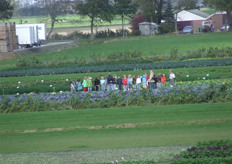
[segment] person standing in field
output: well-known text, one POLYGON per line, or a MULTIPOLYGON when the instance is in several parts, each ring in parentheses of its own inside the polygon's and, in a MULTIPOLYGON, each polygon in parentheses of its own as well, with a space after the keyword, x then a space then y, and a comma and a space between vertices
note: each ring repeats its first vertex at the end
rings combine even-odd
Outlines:
POLYGON ((88 78, 84 77, 82 85, 84 89, 84 92, 87 92, 87 79, 88 78))
POLYGON ((157 83, 155 80, 156 86, 156 88, 161 88, 161 79, 162 75, 160 74, 158 74, 157 77, 157 83))
POLYGON ((101 90, 104 91, 105 91, 106 81, 102 75, 101 77, 100 83, 101 85, 101 90))
POLYGON ((136 77, 135 76, 131 77, 133 78, 132 82, 133 86, 133 90, 136 90, 136 77))
POLYGON ((76 89, 77 91, 81 91, 82 89, 82 85, 80 79, 77 79, 76 85, 76 89))
POLYGON ((115 91, 116 90, 117 78, 115 74, 113 75, 112 84, 112 90, 115 91))
POLYGON ((74 82, 70 82, 69 85, 70 85, 71 93, 74 93, 76 90, 75 83, 74 82))
POLYGON ((132 90, 132 87, 133 79, 131 75, 128 75, 127 83, 128 85, 128 90, 132 90))
POLYGON ((87 87, 89 92, 92 91, 92 77, 88 77, 87 82, 87 87))
POLYGON ((171 69, 170 71, 169 77, 170 83, 170 87, 174 87, 174 83, 175 75, 171 69))
POLYGON ((164 73, 161 78, 161 87, 165 87, 166 78, 164 73))
POLYGON ((146 90, 147 86, 147 77, 146 73, 141 77, 141 81, 143 85, 143 89, 144 87, 146 90))
POLYGON ((113 86, 113 78, 109 72, 107 79, 107 91, 108 91, 112 90, 113 86))
POLYGON ((95 91, 98 91, 99 89, 100 84, 100 80, 96 77, 94 83, 95 91))
POLYGON ((139 74, 136 79, 136 89, 139 90, 141 89, 141 79, 139 74))
POLYGON ((150 84, 150 89, 155 89, 155 83, 154 74, 152 70, 150 70, 149 82, 150 84))
POLYGON ((127 79, 126 75, 123 75, 123 90, 126 91, 127 89, 127 79))
POLYGON ((123 81, 119 75, 117 81, 117 82, 119 90, 122 90, 123 81))

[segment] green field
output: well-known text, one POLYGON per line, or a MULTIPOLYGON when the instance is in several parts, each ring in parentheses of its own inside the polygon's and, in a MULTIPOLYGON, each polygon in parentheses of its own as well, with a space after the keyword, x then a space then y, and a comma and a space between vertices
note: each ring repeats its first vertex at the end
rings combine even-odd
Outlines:
MULTIPOLYGON (((152 161, 164 163, 169 163, 171 159, 183 149, 200 141, 221 140, 232 139, 232 102, 224 102, 224 99, 220 99, 219 103, 209 103, 199 104, 154 106, 112 108, 96 109, 51 111, 45 112, 35 112, 0 114, 0 163, 78 163, 111 162, 111 159, 118 159, 125 155, 127 160, 152 161)), ((231 47, 232 33, 207 33, 203 34, 183 35, 159 35, 148 37, 143 36, 111 39, 82 40, 78 41, 76 47, 48 53, 17 56, 11 59, 0 61, 0 70, 15 69, 17 61, 24 58, 30 59, 33 55, 44 63, 64 61, 70 61, 83 58, 90 61, 93 57, 92 54, 96 54, 101 58, 106 58, 109 54, 129 51, 133 52, 137 51, 141 51, 143 57, 150 57, 160 55, 172 55, 173 50, 177 50, 178 55, 187 54, 188 51, 198 50, 202 48, 222 48, 231 47)), ((67 85, 68 81, 75 81, 79 78, 82 80, 84 76, 98 77, 102 75, 106 77, 108 72, 98 72, 94 73, 67 74, 35 76, 9 77, 0 78, 0 94, 4 94, 3 91, 11 90, 14 95, 18 88, 25 90, 43 88, 49 90, 52 84, 54 88, 62 86, 69 90, 67 85)), ((197 67, 189 68, 178 68, 173 70, 176 75, 176 86, 193 85, 218 84, 228 86, 227 91, 231 91, 232 73, 232 65, 226 66, 197 67)), ((132 71, 124 71, 112 72, 110 73, 122 76, 123 74, 141 75, 145 73, 149 73, 149 70, 136 70, 132 71)), ((155 69, 153 73, 160 74, 164 74, 168 77, 169 69, 155 69)))
POLYGON ((122 108, 118 108, 71 111, 64 111, 24 113, 5 114, 0 116, 0 148, 0 153, 44 152, 53 151, 67 151, 85 149, 125 148, 140 147, 168 146, 183 145, 189 145, 194 144, 198 141, 221 139, 231 139, 232 133, 231 124, 232 126, 232 112, 231 107, 232 103, 220 103, 216 104, 175 105, 169 106, 157 106, 122 108))
MULTIPOLYGON (((90 21, 89 17, 86 17, 78 15, 66 15, 62 16, 58 16, 57 19, 58 20, 55 24, 54 28, 59 28, 76 27, 85 27, 90 26, 90 21), (60 21, 61 20, 63 21, 60 21)), ((25 23, 25 21, 28 21, 28 24, 39 23, 45 23, 47 24, 47 28, 51 28, 50 27, 51 22, 50 17, 37 16, 39 17, 22 17, 18 18, 16 17, 6 21, 0 21, 0 23, 5 22, 15 22, 16 24, 25 23)), ((111 23, 107 22, 100 22, 100 20, 95 22, 95 25, 103 25, 101 26, 108 25, 120 25, 121 23, 121 17, 117 16, 115 18, 111 23)), ((127 17, 125 20, 126 25, 127 24, 129 24, 129 20, 127 17)))
MULTIPOLYGON (((177 35, 163 35, 151 37, 130 37, 126 39, 112 39, 114 40, 106 39, 98 39, 95 41, 91 42, 87 40, 83 40, 77 43, 78 47, 64 50, 57 52, 52 52, 41 54, 37 54, 36 57, 42 62, 57 62, 60 60, 72 61, 77 58, 82 59, 80 58, 91 59, 91 54, 96 54, 101 58, 105 58, 111 53, 115 53, 124 52, 129 50, 133 52, 136 51, 141 51, 143 56, 168 55, 169 55, 173 49, 178 49, 178 54, 185 54, 189 51, 196 50, 203 48, 217 47, 218 48, 230 47, 231 46, 230 42, 232 41, 232 33, 209 33, 205 34, 185 35, 175 36, 177 35)), ((0 61, 0 69, 14 68, 19 58, 17 57, 12 59, 0 61)))

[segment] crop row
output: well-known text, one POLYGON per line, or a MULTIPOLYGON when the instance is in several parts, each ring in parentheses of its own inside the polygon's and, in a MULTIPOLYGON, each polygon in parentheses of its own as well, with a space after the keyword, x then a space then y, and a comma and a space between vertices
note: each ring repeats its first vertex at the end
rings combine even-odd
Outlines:
POLYGON ((49 68, 34 68, 28 69, 8 70, 4 70, 0 71, 0 77, 11 77, 26 76, 47 75, 64 74, 81 73, 102 72, 124 71, 142 70, 159 69, 164 69, 185 68, 200 67, 221 66, 225 66, 232 65, 232 58, 227 58, 229 59, 216 59, 204 60, 182 61, 165 62, 155 63, 148 63, 126 64, 109 65, 93 66, 73 66, 69 67, 49 68))
POLYGON ((171 164, 231 164, 232 162, 232 157, 223 158, 219 158, 213 157, 215 158, 210 157, 212 158, 208 157, 210 158, 206 158, 190 159, 183 159, 177 160, 172 162, 171 164))
MULTIPOLYGON (((31 93, 42 93, 61 92, 65 92, 70 91, 70 86, 68 85, 69 79, 55 80, 56 79, 44 82, 44 80, 40 81, 41 80, 23 81, 19 81, 12 83, 12 81, 1 82, 0 95, 6 95, 15 94, 20 93, 18 94, 31 93)), ((192 87, 200 85, 220 84, 224 84, 227 85, 232 84, 232 79, 227 79, 207 80, 211 78, 212 78, 210 74, 209 76, 201 77, 202 78, 198 77, 200 79, 193 81, 181 81, 182 78, 179 78, 180 81, 176 82, 175 81, 175 86, 180 87, 192 86, 192 87)), ((165 88, 169 87, 169 84, 168 79, 164 86, 165 88)), ((93 92, 96 89, 92 88, 93 92)), ((190 76, 192 75, 188 75, 186 76, 190 76)))
POLYGON ((222 141, 224 140, 220 141, 211 141, 202 143, 198 143, 197 146, 194 146, 186 150, 181 152, 180 155, 175 157, 177 160, 173 162, 173 164, 192 163, 232 163, 232 157, 231 159, 232 153, 232 142, 229 140, 222 141))
POLYGON ((202 85, 204 86, 199 86, 191 87, 193 86, 186 87, 166 88, 162 89, 146 90, 119 92, 98 92, 84 93, 84 92, 72 94, 68 93, 40 94, 36 94, 10 95, 0 96, 0 113, 24 112, 29 111, 65 110, 76 109, 103 108, 116 107, 133 106, 156 105, 161 105, 182 104, 191 103, 214 102, 219 102, 232 101, 232 90, 230 85, 202 85))

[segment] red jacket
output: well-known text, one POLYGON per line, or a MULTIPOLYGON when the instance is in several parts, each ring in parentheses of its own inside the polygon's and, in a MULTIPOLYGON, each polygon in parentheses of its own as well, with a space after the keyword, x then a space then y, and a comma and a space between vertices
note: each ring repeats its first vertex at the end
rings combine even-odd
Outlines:
POLYGON ((123 78, 123 85, 127 85, 127 78, 123 78))
POLYGON ((166 80, 165 76, 162 76, 161 79, 161 83, 165 83, 166 81, 166 80))

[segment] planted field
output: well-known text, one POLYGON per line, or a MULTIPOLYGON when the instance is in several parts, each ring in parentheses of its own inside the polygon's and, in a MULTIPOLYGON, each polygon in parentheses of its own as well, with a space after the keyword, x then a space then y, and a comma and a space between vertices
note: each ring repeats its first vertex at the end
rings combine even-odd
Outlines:
POLYGON ((176 105, 168 106, 155 106, 141 107, 98 109, 90 110, 68 111, 38 112, 28 113, 18 113, 1 115, 0 124, 1 124, 0 131, 0 153, 44 152, 55 151, 86 150, 91 149, 131 148, 138 147, 138 148, 160 146, 191 145, 201 141, 220 139, 231 139, 232 133, 231 127, 232 123, 231 116, 232 112, 231 107, 232 103, 219 103, 217 104, 176 105))
MULTIPOLYGON (((102 75, 107 78, 108 72, 97 72, 95 73, 87 73, 71 74, 55 75, 33 76, 11 77, 0 78, 0 94, 3 94, 3 89, 5 94, 27 93, 34 92, 38 93, 45 92, 54 92, 54 89, 49 86, 56 87, 55 92, 64 91, 68 91, 71 89, 68 85, 68 81, 76 81, 77 79, 81 79, 81 81, 84 77, 88 77, 90 76, 94 78, 102 75)), ((209 80, 213 80, 214 84, 218 79, 221 82, 229 82, 232 75, 232 66, 215 66, 213 67, 203 67, 185 68, 181 68, 173 69, 176 76, 176 82, 185 81, 189 83, 182 83, 188 85, 195 84, 211 84, 209 80)), ((117 76, 130 75, 128 74, 137 75, 143 75, 145 72, 149 74, 149 70, 138 70, 136 71, 127 71, 111 72, 111 74, 116 74, 117 76)), ((169 69, 155 69, 153 73, 160 74, 166 74, 167 81, 168 83, 168 77, 169 69)))

